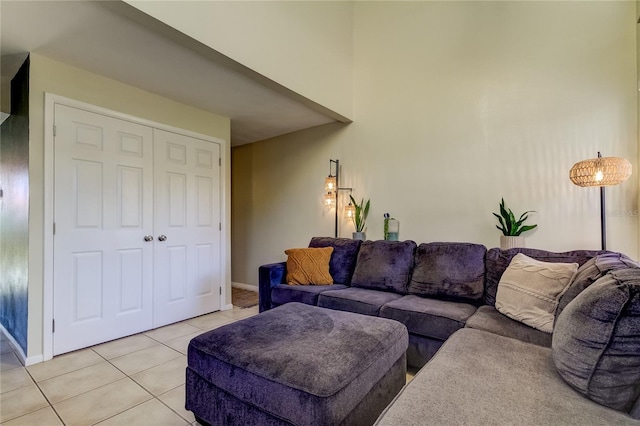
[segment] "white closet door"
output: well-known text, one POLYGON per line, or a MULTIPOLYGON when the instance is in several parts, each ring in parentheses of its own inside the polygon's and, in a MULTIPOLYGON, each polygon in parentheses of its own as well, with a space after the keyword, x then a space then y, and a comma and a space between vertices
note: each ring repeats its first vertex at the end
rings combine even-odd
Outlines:
POLYGON ((160 130, 154 129, 155 175, 155 204, 154 215, 156 240, 155 244, 154 327, 160 326, 220 309, 220 293, 222 277, 221 264, 221 223, 220 152, 219 144, 160 130))
POLYGON ((55 194, 54 219, 56 230, 54 238, 54 321, 53 354, 58 354, 128 335, 152 328, 153 242, 143 240, 145 236, 153 233, 153 148, 151 128, 66 106, 55 105, 55 194))

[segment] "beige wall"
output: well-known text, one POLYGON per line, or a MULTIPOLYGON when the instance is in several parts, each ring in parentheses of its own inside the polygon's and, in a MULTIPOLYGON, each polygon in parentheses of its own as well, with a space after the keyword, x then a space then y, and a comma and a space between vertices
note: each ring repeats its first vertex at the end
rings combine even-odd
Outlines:
MULTIPOLYGON (((323 177, 328 173, 328 158, 339 158, 342 165, 342 186, 354 187, 354 196, 372 198, 367 231, 368 239, 382 239, 382 216, 386 211, 401 221, 400 238, 418 241, 470 241, 493 247, 500 243, 493 215, 502 196, 514 211, 537 210, 530 220, 540 228, 527 234, 527 246, 556 251, 600 248, 599 190, 576 187, 568 179, 569 170, 575 162, 598 155, 626 157, 638 171, 635 2, 355 2, 354 11, 354 124, 327 126, 233 149, 234 176, 243 176, 242 184, 233 191, 234 212, 232 281, 256 284, 258 265, 285 259, 284 248, 307 245, 311 235, 333 235, 333 216, 321 207, 323 177)), ((637 176, 616 187, 607 189, 609 248, 638 258, 637 176)), ((341 236, 350 236, 353 226, 344 224, 341 236)))
MULTIPOLYGON (((638 164, 640 167, 640 23, 638 23, 640 20, 640 0, 636 0, 636 63, 637 83, 636 87, 637 107, 637 111, 638 125, 637 130, 639 151, 638 154, 639 155, 638 164)), ((640 183, 640 173, 635 173, 636 180, 640 183)), ((640 211, 640 198, 638 201, 638 211, 640 211)), ((639 221, 639 233, 640 231, 640 223, 639 221)), ((640 218, 636 218, 639 220, 640 221, 640 218)))
MULTIPOLYGON (((29 169, 30 191, 29 240, 29 293, 28 358, 43 354, 43 277, 44 201, 44 93, 47 92, 161 123, 229 141, 230 135, 230 120, 141 90, 101 76, 51 60, 43 56, 31 53, 30 93, 30 132, 29 169)), ((229 224, 230 206, 225 213, 225 222, 229 224)), ((228 143, 225 158, 230 159, 228 143)), ((225 303, 230 303, 230 291, 227 291, 228 299, 225 303)), ((230 194, 230 186, 225 193, 230 194)), ((230 270, 230 260, 226 268, 230 270)), ((227 163, 228 175, 230 167, 227 163)), ((230 252, 229 245, 226 252, 230 252)))
POLYGON ((178 1, 138 1, 124 0, 129 4, 182 32, 262 75, 327 108, 347 117, 351 117, 352 111, 353 54, 352 47, 352 2, 340 1, 178 1))
POLYGON ((341 141, 348 138, 349 125, 335 123, 283 136, 274 140, 240 146, 232 149, 232 281, 256 286, 259 265, 283 260, 285 248, 306 246, 313 235, 333 235, 334 223, 334 213, 323 208, 322 201, 324 178, 329 174, 329 158, 335 158, 336 147, 341 141))

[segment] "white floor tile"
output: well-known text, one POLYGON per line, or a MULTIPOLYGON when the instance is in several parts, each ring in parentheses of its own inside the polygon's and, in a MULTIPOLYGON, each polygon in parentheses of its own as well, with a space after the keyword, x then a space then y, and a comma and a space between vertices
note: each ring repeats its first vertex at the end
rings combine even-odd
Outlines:
POLYGON ((139 372, 143 371, 184 355, 162 344, 156 344, 156 345, 110 360, 111 363, 126 374, 130 376, 139 372))
POLYGON ((210 330, 229 323, 233 322, 234 320, 220 312, 217 312, 205 315, 188 320, 187 323, 202 330, 210 330))
POLYGON ((161 402, 156 399, 152 399, 106 420, 97 424, 100 426, 123 426, 127 425, 146 426, 185 426, 189 423, 179 416, 161 402))
POLYGON ((43 395, 35 384, 34 384, 0 394, 0 423, 28 414, 45 407, 49 405, 43 395))
POLYGON ((182 356, 181 358, 177 358, 168 362, 130 376, 134 380, 153 395, 157 396, 185 383, 186 369, 186 357, 182 356))
POLYGON ((191 423, 195 422, 195 417, 192 412, 185 409, 185 384, 178 387, 160 395, 157 398, 177 413, 183 418, 191 423))
POLYGON ((198 425, 192 412, 185 410, 185 376, 187 347, 191 339, 207 331, 258 314, 258 307, 217 312, 85 349, 58 356, 52 360, 24 368, 4 336, 0 336, 0 424, 9 426, 28 425, 135 425, 198 425))
POLYGON ((2 423, 3 426, 35 426, 39 425, 46 426, 62 426, 63 424, 50 406, 46 407, 33 412, 6 422, 2 423))
POLYGON ((150 338, 143 334, 139 334, 131 336, 109 342, 95 346, 92 349, 104 358, 108 360, 156 345, 157 341, 150 338))
POLYGON ((153 339, 163 343, 186 335, 194 333, 199 331, 198 328, 188 324, 185 322, 181 322, 156 329, 146 332, 144 334, 153 339))
POLYGON ((12 352, 0 354, 0 371, 2 372, 23 366, 17 356, 12 352))
POLYGON ((152 399, 152 396, 129 378, 125 378, 118 381, 82 394, 53 405, 53 407, 67 426, 80 425, 91 425, 123 412, 148 400, 152 399))
POLYGON ((126 377, 123 373, 112 365, 105 361, 101 363, 49 379, 39 382, 38 385, 49 401, 53 404, 76 396, 116 381, 126 377))
POLYGON ((97 364, 105 360, 89 348, 81 350, 54 357, 53 359, 42 363, 32 365, 26 368, 37 383, 38 382, 74 371, 81 369, 88 366, 97 364))
POLYGON ((188 347, 189 342, 195 337, 205 332, 201 330, 201 331, 191 334, 166 342, 165 345, 166 345, 186 355, 188 347))
POLYGON ((0 393, 3 393, 34 384, 34 383, 30 376, 25 368, 21 367, 22 368, 14 368, 9 370, 3 371, 0 375, 0 393))

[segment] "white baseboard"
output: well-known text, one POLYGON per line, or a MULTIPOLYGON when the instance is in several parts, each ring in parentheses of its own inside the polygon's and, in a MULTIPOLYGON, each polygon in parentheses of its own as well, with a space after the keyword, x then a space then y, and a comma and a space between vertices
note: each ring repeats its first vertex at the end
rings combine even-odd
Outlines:
POLYGON ((29 366, 35 364, 37 364, 45 361, 43 355, 35 355, 37 356, 27 357, 25 364, 25 366, 29 366))
POLYGON ((226 304, 228 305, 224 305, 221 309, 222 311, 231 310, 234 308, 233 304, 226 304))
POLYGON ((232 282, 232 287, 233 287, 250 291, 257 292, 259 291, 258 287, 253 285, 246 284, 244 283, 232 282))

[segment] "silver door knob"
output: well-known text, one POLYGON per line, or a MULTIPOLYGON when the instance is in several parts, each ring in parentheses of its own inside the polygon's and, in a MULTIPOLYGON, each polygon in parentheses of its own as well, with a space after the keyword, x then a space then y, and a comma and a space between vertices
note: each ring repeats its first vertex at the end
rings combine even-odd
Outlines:
POLYGON ((159 241, 166 241, 167 239, 168 238, 164 235, 160 235, 158 238, 159 241))
POLYGON ((144 241, 148 242, 153 241, 153 236, 149 235, 145 235, 147 236, 144 236, 144 241))

